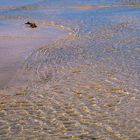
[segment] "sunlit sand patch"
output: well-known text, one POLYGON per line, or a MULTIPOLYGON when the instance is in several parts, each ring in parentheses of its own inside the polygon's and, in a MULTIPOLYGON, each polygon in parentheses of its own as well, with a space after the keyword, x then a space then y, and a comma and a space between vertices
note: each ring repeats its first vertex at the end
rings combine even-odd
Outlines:
POLYGON ((82 5, 84 6, 75 6, 67 7, 67 8, 80 10, 84 10, 97 9, 104 8, 108 8, 111 7, 107 5, 101 6, 88 6, 84 5, 86 6, 82 5))
POLYGON ((98 9, 110 8, 117 7, 140 7, 140 4, 136 3, 138 4, 120 4, 116 5, 118 4, 114 5, 101 5, 87 6, 88 5, 75 6, 65 7, 67 8, 79 10, 85 10, 98 9))
POLYGON ((134 3, 130 4, 126 5, 126 6, 139 7, 140 7, 140 3, 134 3))

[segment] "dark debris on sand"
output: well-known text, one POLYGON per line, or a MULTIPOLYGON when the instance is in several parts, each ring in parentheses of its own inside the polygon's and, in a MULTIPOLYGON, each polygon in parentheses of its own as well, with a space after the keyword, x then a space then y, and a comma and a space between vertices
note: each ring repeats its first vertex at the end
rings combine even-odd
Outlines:
POLYGON ((37 28, 37 27, 36 23, 32 22, 29 22, 29 21, 24 24, 28 25, 32 28, 37 28))

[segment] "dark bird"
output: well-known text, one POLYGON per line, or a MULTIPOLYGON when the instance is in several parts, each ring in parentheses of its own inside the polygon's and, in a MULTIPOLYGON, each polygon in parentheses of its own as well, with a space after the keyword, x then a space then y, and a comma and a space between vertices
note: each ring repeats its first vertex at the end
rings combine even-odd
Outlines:
POLYGON ((31 22, 27 21, 29 22, 24 23, 30 26, 32 28, 37 28, 37 27, 36 23, 31 22))

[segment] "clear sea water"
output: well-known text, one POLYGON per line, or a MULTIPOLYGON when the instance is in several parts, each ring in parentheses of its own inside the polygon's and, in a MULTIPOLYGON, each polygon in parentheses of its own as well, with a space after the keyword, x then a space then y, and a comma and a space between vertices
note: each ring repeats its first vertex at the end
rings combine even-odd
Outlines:
POLYGON ((66 139, 75 140, 95 140, 139 140, 140 138, 140 85, 140 0, 48 0, 0 0, 0 92, 0 140, 17 139, 49 140, 53 139, 60 140, 66 139), (28 21, 35 22, 38 27, 33 29, 24 24, 28 21))

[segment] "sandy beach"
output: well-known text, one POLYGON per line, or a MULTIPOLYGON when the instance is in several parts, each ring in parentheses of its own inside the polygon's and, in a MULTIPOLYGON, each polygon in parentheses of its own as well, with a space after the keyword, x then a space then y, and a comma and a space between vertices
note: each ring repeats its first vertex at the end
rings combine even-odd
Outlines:
POLYGON ((140 124, 139 126, 140 116, 140 52, 140 4, 139 0, 134 1, 126 0, 111 1, 107 0, 94 1, 90 0, 62 0, 58 1, 44 0, 23 0, 22 2, 17 0, 2 0, 0 3, 0 140, 68 140, 140 140, 140 124), (35 23, 36 27, 32 28, 27 22, 35 23))

